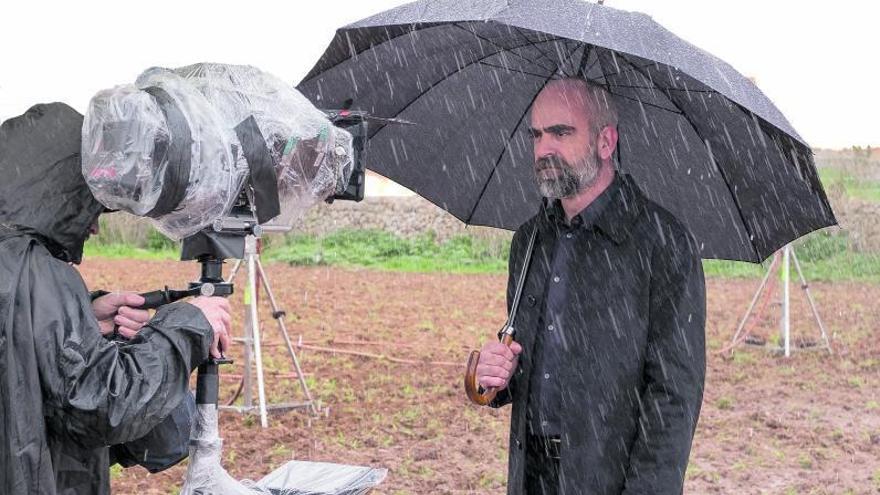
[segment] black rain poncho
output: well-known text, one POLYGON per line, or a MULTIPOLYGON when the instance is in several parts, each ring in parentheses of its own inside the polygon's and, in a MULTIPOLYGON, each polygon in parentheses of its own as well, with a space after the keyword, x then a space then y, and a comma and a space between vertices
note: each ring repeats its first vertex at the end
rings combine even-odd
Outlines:
POLYGON ((79 153, 82 116, 64 104, 36 105, 25 114, 0 125, 0 494, 109 494, 108 446, 140 439, 171 414, 188 393, 188 378, 192 370, 207 358, 212 337, 210 324, 196 307, 183 303, 163 307, 132 341, 119 344, 101 337, 86 285, 70 263, 79 263, 88 228, 104 208, 93 198, 81 174, 79 153))

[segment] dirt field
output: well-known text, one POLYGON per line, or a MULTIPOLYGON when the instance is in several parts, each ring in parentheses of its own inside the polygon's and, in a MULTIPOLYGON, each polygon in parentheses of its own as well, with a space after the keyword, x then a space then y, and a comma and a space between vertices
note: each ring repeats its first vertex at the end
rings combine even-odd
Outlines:
MULTIPOLYGON (((291 336, 311 345, 424 361, 449 362, 452 366, 395 363, 387 360, 301 349, 300 354, 307 380, 330 414, 308 426, 305 412, 271 415, 269 429, 261 429, 257 418, 228 412, 221 414, 225 466, 236 478, 258 478, 290 459, 315 460, 386 467, 390 474, 376 494, 505 493, 508 410, 481 409, 467 403, 460 384, 467 351, 495 332, 503 320, 503 276, 405 274, 271 265, 268 270, 277 296, 286 312, 291 336)), ((708 281, 708 369, 705 399, 687 477, 685 493, 759 494, 880 493, 880 285, 813 284, 812 288, 823 319, 832 335, 835 354, 801 353, 785 360, 760 349, 739 347, 733 355, 718 352, 727 345, 758 283, 712 279, 708 281)), ((92 288, 148 290, 165 286, 179 287, 197 276, 198 266, 190 263, 89 261, 80 268, 92 288)), ((300 398, 277 328, 271 320, 264 324, 270 403, 300 398)), ((182 482, 185 465, 155 476, 137 467, 113 476, 114 493, 174 494, 182 482)), ((793 317, 794 335, 818 336, 800 292, 795 287, 793 317)), ((239 348, 231 352, 237 363, 224 369, 221 398, 233 396, 242 370, 239 348)), ((770 305, 755 331, 775 335, 779 307, 770 305)), ((238 329, 242 328, 241 282, 234 300, 238 329)))

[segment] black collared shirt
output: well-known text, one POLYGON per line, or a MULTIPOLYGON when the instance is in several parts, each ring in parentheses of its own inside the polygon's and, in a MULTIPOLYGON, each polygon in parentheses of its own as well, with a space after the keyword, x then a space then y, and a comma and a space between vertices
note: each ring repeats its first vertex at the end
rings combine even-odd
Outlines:
POLYGON ((528 417, 530 432, 535 435, 561 436, 561 382, 557 379, 561 368, 560 356, 566 344, 562 338, 565 333, 564 322, 565 305, 570 304, 569 295, 571 289, 569 265, 577 259, 576 253, 584 249, 585 238, 596 234, 596 223, 620 188, 620 178, 616 176, 607 189, 568 223, 561 203, 557 200, 547 205, 548 216, 551 221, 555 235, 551 267, 546 287, 543 310, 536 333, 535 354, 536 359, 530 378, 530 391, 528 417))

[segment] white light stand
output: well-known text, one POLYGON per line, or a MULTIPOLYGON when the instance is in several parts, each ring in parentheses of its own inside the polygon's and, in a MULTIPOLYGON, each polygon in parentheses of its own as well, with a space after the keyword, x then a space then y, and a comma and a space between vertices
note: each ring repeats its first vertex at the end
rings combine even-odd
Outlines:
POLYGON ((285 311, 279 309, 260 259, 257 236, 248 235, 245 240, 245 248, 244 259, 236 261, 227 282, 233 285, 236 274, 244 263, 247 268, 247 285, 245 289, 245 328, 244 337, 234 339, 244 344, 244 370, 242 376, 243 405, 222 405, 220 409, 231 410, 241 413, 250 413, 258 409, 262 428, 268 428, 268 411, 282 411, 307 408, 312 418, 318 416, 321 411, 320 405, 313 399, 310 392, 284 322, 285 311), (268 296, 272 312, 271 316, 276 320, 305 397, 305 401, 271 404, 267 404, 264 374, 262 362, 261 335, 258 306, 260 285, 268 296), (254 406, 252 391, 252 368, 256 368, 258 403, 254 406), (257 284, 258 277, 262 284, 257 284), (251 364, 252 358, 255 366, 251 364))
POLYGON ((815 320, 821 333, 821 337, 823 344, 803 349, 826 350, 830 355, 832 352, 827 332, 820 318, 817 308, 809 290, 809 285, 804 276, 794 249, 789 243, 782 250, 775 253, 774 257, 739 326, 731 342, 731 349, 739 343, 739 337, 752 313, 759 298, 764 291, 770 278, 774 274, 781 257, 782 282, 783 286, 781 302, 782 309, 781 322, 781 333, 782 341, 780 346, 769 350, 781 353, 786 357, 790 357, 792 351, 791 340, 790 309, 790 274, 792 261, 798 273, 801 283, 801 287, 805 294, 815 320))

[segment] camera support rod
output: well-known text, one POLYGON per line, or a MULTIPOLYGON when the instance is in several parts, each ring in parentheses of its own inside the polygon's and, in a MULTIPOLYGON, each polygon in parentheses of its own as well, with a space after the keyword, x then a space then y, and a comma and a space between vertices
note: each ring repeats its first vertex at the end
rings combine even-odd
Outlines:
MULTIPOLYGON (((233 286, 224 282, 222 276, 222 269, 223 261, 206 255, 198 260, 201 266, 201 276, 198 282, 190 283, 190 291, 174 291, 179 296, 185 297, 190 292, 196 291, 203 295, 231 295, 233 286)), ((210 404, 216 406, 218 402, 219 388, 219 364, 230 364, 233 362, 225 357, 217 358, 209 357, 207 361, 198 367, 196 390, 196 404, 210 404)), ((170 292, 166 287, 165 293, 170 292)), ((221 353, 225 350, 221 349, 221 353)))

